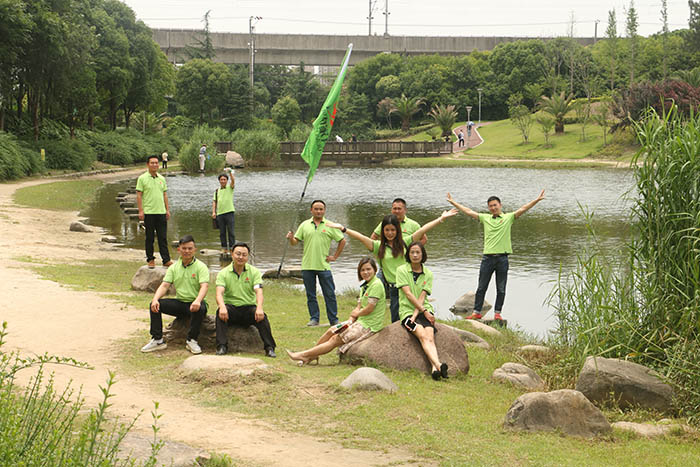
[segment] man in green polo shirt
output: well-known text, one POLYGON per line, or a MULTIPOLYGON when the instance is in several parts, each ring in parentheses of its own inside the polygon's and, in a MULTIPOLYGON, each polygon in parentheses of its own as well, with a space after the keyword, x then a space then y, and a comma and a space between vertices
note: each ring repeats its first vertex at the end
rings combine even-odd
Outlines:
MULTIPOLYGON (((395 215, 399 221, 400 225, 401 225, 402 235, 411 235, 421 228, 419 223, 407 217, 406 201, 402 198, 397 198, 392 201, 391 214, 395 215)), ((381 221, 372 233, 370 237, 373 240, 379 240, 381 235, 381 221)), ((427 236, 425 235, 421 239, 421 241, 424 245, 427 241, 427 236)))
POLYGON ((263 300, 262 277, 261 272, 256 268, 248 263, 250 248, 246 243, 239 242, 233 245, 232 254, 232 263, 220 271, 216 280, 216 299, 218 306, 216 321, 216 327, 217 355, 225 355, 228 351, 227 327, 232 325, 253 326, 257 328, 264 345, 265 354, 272 358, 276 357, 275 350, 276 344, 271 332, 269 320, 263 310, 263 300))
POLYGON ((206 265, 195 258, 196 248, 195 241, 191 235, 186 235, 179 240, 178 249, 181 257, 169 267, 161 284, 156 291, 150 305, 150 333, 152 337, 151 341, 142 348, 141 352, 150 352, 164 349, 168 346, 163 339, 162 326, 162 313, 180 318, 190 318, 190 326, 185 347, 194 354, 202 353, 197 341, 202 321, 207 311, 207 305, 204 299, 208 291, 209 279, 209 271, 206 265), (173 299, 163 299, 171 284, 175 286, 177 296, 173 299))
POLYGON ((346 243, 343 233, 338 229, 327 227, 325 218, 326 206, 323 200, 314 200, 311 204, 312 218, 301 223, 295 233, 289 231, 286 236, 292 246, 296 245, 299 241, 303 241, 302 274, 307 297, 307 304, 310 316, 307 326, 319 326, 320 312, 316 296, 316 277, 320 284, 325 302, 327 316, 331 325, 338 324, 336 296, 334 283, 329 263, 335 261, 340 255, 346 243), (332 240, 338 242, 334 255, 329 255, 332 240))
POLYGON ((138 213, 139 220, 144 222, 146 232, 145 245, 148 267, 155 268, 155 260, 153 244, 155 235, 157 235, 160 255, 164 266, 169 267, 172 263, 170 257, 167 239, 167 222, 170 217, 169 204, 167 194, 167 185, 164 177, 157 173, 159 166, 158 156, 153 155, 148 158, 147 164, 148 170, 138 177, 136 186, 138 213))
POLYGON ((450 193, 447 193, 447 201, 465 214, 479 221, 484 227, 484 247, 480 268, 478 285, 475 297, 474 312, 466 319, 480 319, 485 295, 494 272, 496 276, 497 297, 494 308, 496 320, 502 320, 501 313, 505 297, 508 270, 509 268, 508 255, 512 253, 511 236, 511 227, 514 221, 538 203, 544 199, 544 189, 537 198, 524 205, 514 212, 503 214, 501 200, 495 196, 489 197, 487 201, 489 213, 478 213, 460 204, 453 199, 450 193))

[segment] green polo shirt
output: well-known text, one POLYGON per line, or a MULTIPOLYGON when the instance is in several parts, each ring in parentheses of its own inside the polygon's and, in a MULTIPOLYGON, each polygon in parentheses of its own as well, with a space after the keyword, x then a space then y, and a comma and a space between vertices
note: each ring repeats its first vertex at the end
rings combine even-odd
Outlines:
POLYGON ((361 285, 360 307, 363 308, 367 306, 369 302, 369 298, 375 298, 378 300, 373 311, 370 314, 358 317, 357 321, 364 327, 369 329, 374 332, 378 332, 383 328, 386 305, 385 289, 383 284, 376 275, 369 282, 361 285))
POLYGON ((339 243, 344 238, 343 233, 338 229, 327 227, 325 217, 317 227, 312 218, 301 223, 298 228, 295 234, 296 239, 303 242, 302 270, 330 270, 330 265, 326 259, 329 254, 330 247, 332 239, 339 243))
MULTIPOLYGON (((394 257, 390 246, 388 244, 385 250, 384 258, 380 259, 378 254, 380 245, 380 240, 375 240, 373 243, 373 253, 376 258, 380 268, 381 268, 385 279, 388 283, 394 284, 396 281, 396 269, 401 265, 406 264, 405 255, 405 249, 398 257, 394 257)), ((403 240, 407 247, 412 241, 411 235, 404 235, 403 240)))
POLYGON ((515 219, 514 213, 504 213, 495 218, 489 213, 479 213, 479 221, 484 225, 484 245, 483 254, 497 254, 512 253, 511 236, 511 227, 515 219))
MULTIPOLYGON (((399 315, 401 320, 408 316, 412 315, 415 307, 408 299, 402 289, 403 286, 409 286, 411 292, 417 300, 421 293, 425 289, 427 296, 431 295, 433 282, 433 273, 423 264, 423 271, 418 278, 414 281, 411 265, 407 263, 399 267, 396 272, 396 287, 399 288, 399 315)), ((432 313, 433 309, 426 296, 423 305, 424 308, 432 313)))
POLYGON ((144 214, 166 214, 166 209, 163 194, 167 191, 167 187, 165 178, 159 174, 154 177, 147 171, 137 178, 136 190, 142 193, 142 205, 144 214))
POLYGON ((233 263, 221 270, 217 276, 216 282, 216 286, 225 288, 223 297, 226 304, 236 306, 243 306, 256 305, 256 298, 254 288, 257 285, 262 286, 262 276, 260 271, 255 267, 246 263, 244 270, 239 276, 233 268, 233 263))
POLYGON ((181 258, 172 264, 168 269, 164 277, 163 282, 169 283, 174 285, 176 290, 176 299, 183 302, 190 303, 196 299, 199 293, 201 284, 209 282, 209 270, 205 264, 195 258, 186 266, 184 266, 181 258))
POLYGON ((216 201, 216 214, 219 215, 224 214, 235 211, 234 204, 234 189, 228 183, 225 188, 219 188, 215 194, 213 200, 216 201))
MULTIPOLYGON (((406 216, 403 221, 400 222, 401 227, 403 235, 411 235, 420 229, 421 225, 415 221, 411 219, 406 216)), ((381 221, 375 229, 373 233, 380 237, 381 231, 381 221)))

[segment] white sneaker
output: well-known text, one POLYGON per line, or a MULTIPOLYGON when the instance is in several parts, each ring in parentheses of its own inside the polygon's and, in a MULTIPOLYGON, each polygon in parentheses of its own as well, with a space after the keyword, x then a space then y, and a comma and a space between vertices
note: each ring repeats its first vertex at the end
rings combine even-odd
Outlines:
POLYGON ((141 352, 145 353, 150 352, 166 349, 167 345, 162 338, 159 340, 151 339, 150 342, 141 348, 141 352))
POLYGON ((187 340, 186 343, 186 347, 191 353, 196 354, 201 354, 202 352, 201 348, 197 342, 196 340, 187 340))

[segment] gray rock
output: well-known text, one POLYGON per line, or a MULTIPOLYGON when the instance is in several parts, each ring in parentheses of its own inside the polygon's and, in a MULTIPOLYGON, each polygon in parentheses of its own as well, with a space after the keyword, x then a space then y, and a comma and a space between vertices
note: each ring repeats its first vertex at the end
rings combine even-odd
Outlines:
POLYGON ((685 425, 677 424, 669 424, 665 425, 645 423, 639 423, 620 421, 612 424, 612 427, 621 430, 631 432, 641 437, 648 438, 656 438, 666 436, 672 433, 691 433, 695 430, 685 425))
POLYGON ((467 324, 476 330, 480 331, 490 336, 497 337, 501 337, 504 335, 500 331, 490 326, 475 320, 464 320, 467 324))
MULTIPOLYGON (((230 353, 240 352, 249 353, 264 353, 263 343, 257 330, 254 326, 229 326, 227 331, 228 341, 228 349, 230 353)), ((216 348, 216 330, 215 315, 217 308, 216 304, 210 304, 207 314, 203 320, 199 336, 197 340, 202 349, 214 351, 216 348)), ((190 325, 190 320, 188 316, 187 318, 177 318, 170 323, 164 330, 164 337, 169 344, 185 346, 190 325)), ((272 330, 274 336, 274 327, 272 330)))
POLYGON ((117 237, 116 236, 108 235, 104 235, 106 236, 102 236, 101 241, 107 243, 118 243, 119 241, 117 237))
POLYGON ((122 198, 128 196, 129 193, 125 192, 118 192, 118 194, 116 195, 118 198, 122 198))
POLYGON ((208 372, 217 373, 223 370, 238 375, 247 376, 253 373, 257 370, 269 368, 261 359, 226 355, 222 356, 212 355, 200 355, 189 356, 179 367, 186 373, 199 372, 208 372))
POLYGON ((672 408, 673 390, 670 385, 662 381, 659 374, 645 366, 623 360, 589 356, 586 360, 577 381, 576 388, 588 397, 592 402, 599 404, 610 401, 615 401, 623 408, 629 408, 637 406, 662 412, 670 412, 672 408))
POLYGON ((542 390, 544 387, 544 382, 538 374, 528 367, 522 364, 509 362, 504 364, 493 372, 492 378, 497 381, 507 382, 519 387, 529 390, 542 390))
POLYGON ((138 216, 139 211, 137 207, 125 207, 123 210, 125 214, 129 215, 133 214, 137 214, 138 216))
POLYGON ((83 223, 79 221, 75 221, 70 224, 69 229, 70 231, 87 233, 89 232, 93 232, 91 231, 93 230, 83 223))
MULTIPOLYGON (((157 455, 158 465, 166 465, 176 467, 191 467, 195 465, 205 465, 210 460, 210 456, 207 452, 178 442, 170 441, 166 441, 157 455)), ((116 456, 120 459, 126 459, 127 457, 135 461, 137 465, 142 465, 148 460, 151 454, 151 443, 153 439, 152 435, 146 436, 131 432, 125 436, 119 446, 119 452, 116 456)))
MULTIPOLYGON (((453 313, 458 314, 472 314, 474 310, 475 292, 470 291, 458 298, 450 309, 453 313)), ((482 314, 487 313, 493 306, 485 300, 482 309, 482 314)))
POLYGON ((121 208, 132 208, 136 207, 136 203, 131 201, 122 201, 120 202, 119 203, 121 208))
POLYGON ((525 345, 520 347, 517 351, 523 354, 529 354, 539 356, 543 356, 547 355, 552 351, 548 347, 540 345, 534 345, 525 345))
POLYGON ((211 257, 217 256, 218 257, 221 253, 221 251, 214 249, 202 249, 197 252, 200 256, 211 257))
POLYGON ((611 426, 601 411, 590 402, 581 392, 568 389, 563 389, 546 393, 542 392, 535 392, 524 394, 516 399, 506 414, 504 426, 511 429, 523 431, 553 431, 558 430, 569 435, 589 438, 611 432, 611 426))
POLYGON ((131 194, 135 195, 136 194, 136 190, 135 187, 131 187, 133 188, 128 188, 127 190, 127 194, 131 194))
POLYGON ((454 331, 460 338, 463 342, 469 345, 472 345, 487 349, 490 349, 490 344, 479 336, 471 332, 462 329, 447 325, 445 325, 454 331))
MULTIPOLYGON (((399 321, 387 326, 372 336, 350 347, 347 352, 341 355, 341 361, 353 364, 362 364, 366 359, 387 367, 401 370, 416 369, 422 372, 427 372, 431 371, 431 365, 426 357, 418 340, 407 332, 399 321)), ((469 369, 469 359, 464 345, 459 337, 446 325, 436 323, 438 333, 434 336, 440 361, 448 364, 450 375, 457 372, 468 373, 469 369)))
MULTIPOLYGON (((287 278, 291 277, 298 278, 302 278, 301 266, 289 266, 291 267, 284 268, 280 270, 280 278, 287 278)), ((263 278, 273 279, 277 278, 277 267, 272 269, 266 270, 263 274, 263 278)))
MULTIPOLYGON (((139 291, 144 291, 154 293, 161 283, 167 271, 166 267, 159 266, 152 269, 145 265, 140 267, 132 278, 131 285, 131 289, 139 291)), ((168 292, 174 294, 175 290, 174 286, 171 286, 168 292)))
POLYGON ((227 151, 226 156, 226 165, 236 168, 241 168, 245 167, 245 162, 242 156, 238 153, 234 151, 227 151))
POLYGON ((398 391, 398 386, 392 381, 382 372, 376 368, 366 367, 355 369, 343 382, 339 383, 341 387, 348 389, 356 388, 366 390, 378 390, 393 393, 398 391))

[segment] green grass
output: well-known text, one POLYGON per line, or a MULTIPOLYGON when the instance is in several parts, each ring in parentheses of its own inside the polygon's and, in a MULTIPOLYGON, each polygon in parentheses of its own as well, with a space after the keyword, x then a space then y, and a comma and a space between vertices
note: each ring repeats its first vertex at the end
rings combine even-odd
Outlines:
MULTIPOLYGON (((397 394, 341 390, 337 385, 355 369, 339 362, 335 353, 323 356, 318 366, 298 367, 284 356, 284 347, 296 350, 311 347, 324 330, 304 327, 307 317, 304 293, 288 284, 268 281, 265 288, 265 308, 269 316, 280 355, 277 360, 263 359, 272 367, 247 378, 232 378, 226 374, 186 377, 179 372, 178 365, 190 355, 184 348, 168 348, 155 358, 138 350, 148 338, 145 309, 152 295, 129 291, 129 278, 141 263, 125 261, 89 261, 82 267, 53 264, 31 266, 47 279, 57 280, 77 289, 107 292, 116 299, 145 310, 143 330, 135 336, 126 336, 119 348, 121 372, 129 374, 157 389, 202 405, 266 420, 287 431, 297 431, 340 442, 345 446, 371 449, 380 452, 394 447, 417 460, 427 458, 442 465, 636 465, 639 459, 653 459, 656 465, 695 464, 700 458, 700 444, 689 436, 672 436, 651 442, 618 432, 600 440, 583 440, 552 433, 527 434, 507 431, 502 426, 505 413, 522 391, 491 381, 491 373, 504 362, 522 360, 513 353, 524 337, 510 332, 499 340, 483 335, 494 347, 489 351, 469 347, 470 373, 437 383, 419 372, 382 369, 400 388, 397 394)), ((611 421, 623 419, 639 420, 640 412, 623 413, 612 409, 605 412, 611 421)), ((354 305, 354 295, 347 293, 338 298, 342 318, 354 305)), ((212 292, 208 296, 208 303, 214 304, 212 292)), ((261 353, 246 356, 261 358, 261 353)))
POLYGON ((84 207, 95 198, 96 191, 102 186, 102 182, 98 180, 77 180, 73 181, 64 181, 48 183, 21 188, 15 191, 14 201, 18 204, 34 208, 53 210, 58 210, 77 211, 84 207))
MULTIPOLYGON (((403 138, 394 138, 399 139, 405 141, 432 141, 432 136, 428 134, 428 130, 403 138)), ((461 121, 455 123, 452 128, 457 128, 465 123, 461 121)), ((457 137, 453 134, 451 134, 451 141, 453 142, 457 141, 457 137)))

